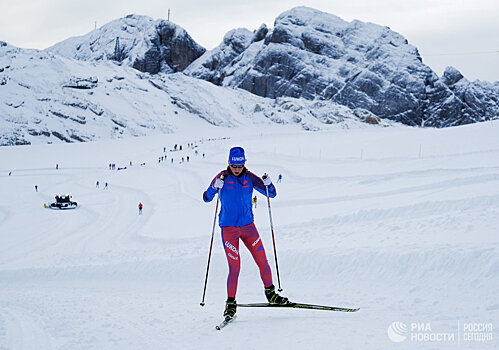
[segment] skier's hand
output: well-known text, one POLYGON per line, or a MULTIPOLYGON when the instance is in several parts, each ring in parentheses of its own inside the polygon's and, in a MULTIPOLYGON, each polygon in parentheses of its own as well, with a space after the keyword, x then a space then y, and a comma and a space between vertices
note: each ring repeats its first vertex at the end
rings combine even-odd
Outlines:
POLYGON ((223 187, 224 183, 224 182, 223 178, 219 178, 221 177, 217 178, 216 179, 213 185, 214 189, 218 191, 219 190, 223 187))
POLYGON ((269 186, 273 183, 272 182, 269 175, 266 173, 262 176, 263 183, 265 186, 269 186))

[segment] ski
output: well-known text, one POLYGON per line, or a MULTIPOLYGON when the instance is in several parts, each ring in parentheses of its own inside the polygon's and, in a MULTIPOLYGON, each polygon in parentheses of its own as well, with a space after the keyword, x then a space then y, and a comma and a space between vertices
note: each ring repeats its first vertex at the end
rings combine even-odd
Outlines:
POLYGON ((332 306, 318 305, 299 303, 290 302, 282 305, 280 304, 258 303, 237 304, 238 307, 263 307, 286 308, 307 309, 318 310, 332 311, 347 312, 356 312, 361 308, 349 308, 332 306))
POLYGON ((219 325, 216 326, 216 329, 219 330, 220 330, 226 326, 234 320, 236 319, 237 315, 235 315, 231 318, 232 317, 226 317, 223 322, 219 325))

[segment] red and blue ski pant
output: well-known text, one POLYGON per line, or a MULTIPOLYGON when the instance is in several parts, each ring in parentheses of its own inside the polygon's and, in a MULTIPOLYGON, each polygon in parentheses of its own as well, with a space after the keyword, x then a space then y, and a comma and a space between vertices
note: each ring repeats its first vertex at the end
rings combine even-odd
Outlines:
POLYGON ((222 239, 229 267, 229 272, 227 280, 227 291, 228 297, 235 298, 237 289, 238 278, 240 270, 239 237, 251 253, 255 261, 259 268, 261 278, 265 287, 269 287, 273 284, 271 270, 267 260, 263 244, 254 223, 240 227, 222 227, 222 239))

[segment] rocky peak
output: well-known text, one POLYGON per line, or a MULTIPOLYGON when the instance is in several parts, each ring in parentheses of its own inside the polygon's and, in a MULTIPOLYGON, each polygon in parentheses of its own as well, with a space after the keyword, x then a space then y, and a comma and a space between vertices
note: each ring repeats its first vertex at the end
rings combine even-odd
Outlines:
POLYGON ((463 78, 464 78, 462 74, 456 68, 448 66, 445 70, 442 77, 442 81, 447 85, 453 85, 459 81, 463 78))
POLYGON ((160 72, 175 72, 184 70, 187 66, 204 53, 205 49, 196 43, 183 28, 171 22, 163 20, 154 20, 150 17, 137 15, 129 15, 125 17, 111 22, 83 36, 70 38, 47 49, 47 51, 63 56, 88 61, 95 61, 110 60, 132 66, 140 71, 154 74, 160 72))

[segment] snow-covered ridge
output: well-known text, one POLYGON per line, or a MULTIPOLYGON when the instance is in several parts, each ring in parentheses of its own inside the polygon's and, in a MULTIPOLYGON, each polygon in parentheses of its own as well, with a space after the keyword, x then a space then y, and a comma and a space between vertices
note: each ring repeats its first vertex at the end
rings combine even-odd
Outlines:
POLYGON ((181 73, 152 75, 112 61, 90 62, 64 58, 45 51, 19 49, 8 44, 0 47, 0 99, 0 145, 65 142, 78 142, 94 140, 179 132, 198 127, 235 127, 243 125, 276 123, 281 124, 295 124, 307 130, 318 130, 339 123, 341 128, 356 125, 366 125, 361 121, 388 125, 362 109, 354 110, 335 104, 307 101, 292 98, 270 99, 257 96, 243 90, 219 87, 205 81, 189 77, 181 73))

